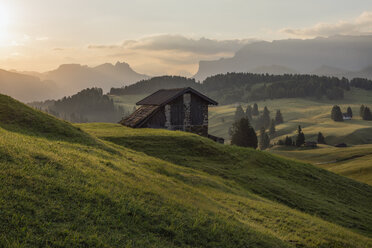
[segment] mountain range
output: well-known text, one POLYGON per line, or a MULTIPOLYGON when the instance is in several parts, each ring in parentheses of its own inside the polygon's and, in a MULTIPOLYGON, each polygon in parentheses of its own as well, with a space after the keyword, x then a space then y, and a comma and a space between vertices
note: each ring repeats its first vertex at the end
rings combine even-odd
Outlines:
MULTIPOLYGON (((367 36, 343 36, 339 35, 327 38, 319 38, 302 40, 298 39, 277 40, 271 42, 259 41, 245 45, 230 58, 223 58, 213 61, 200 61, 198 71, 194 77, 197 81, 202 81, 209 76, 229 72, 244 72, 278 74, 311 74, 352 78, 359 77, 372 79, 372 35, 367 36)), ((126 63, 118 62, 114 64, 107 63, 93 67, 77 64, 61 64, 57 69, 42 73, 26 71, 22 72, 0 70, 0 93, 7 94, 24 102, 56 99, 71 95, 85 88, 98 87, 107 92, 113 87, 119 88, 150 77, 136 72, 126 63)))
POLYGON ((123 63, 117 62, 115 65, 107 63, 94 67, 90 67, 78 64, 63 64, 54 70, 43 73, 31 72, 30 71, 24 72, 10 71, 0 70, 0 92, 11 96, 24 102, 47 100, 48 99, 56 99, 73 94, 85 88, 96 87, 102 88, 105 92, 109 91, 111 87, 120 87, 131 84, 140 80, 148 78, 148 76, 135 72, 127 63, 123 63))
POLYGON ((372 77, 372 36, 343 36, 340 35, 327 38, 319 38, 302 40, 298 39, 276 40, 271 42, 261 41, 245 45, 230 58, 222 58, 218 60, 210 61, 200 61, 198 71, 194 76, 196 80, 204 80, 206 77, 217 74, 231 72, 254 72, 278 74, 293 73, 327 75, 351 77, 372 77))
POLYGON ((0 69, 0 92, 3 94, 9 95, 15 98, 24 102, 37 101, 35 100, 51 99, 57 96, 56 84, 54 82, 46 80, 42 80, 39 78, 34 76, 17 73, 0 69))

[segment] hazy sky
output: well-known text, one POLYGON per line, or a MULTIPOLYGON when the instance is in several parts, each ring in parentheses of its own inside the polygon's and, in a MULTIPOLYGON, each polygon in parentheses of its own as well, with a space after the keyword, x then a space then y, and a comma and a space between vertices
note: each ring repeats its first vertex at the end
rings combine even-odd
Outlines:
POLYGON ((151 75, 168 74, 178 74, 189 75, 196 72, 198 61, 230 56, 243 45, 254 39, 263 39, 268 40, 288 38, 308 38, 338 34, 364 34, 372 32, 372 0, 314 0, 310 1, 296 0, 262 0, 258 1, 242 0, 138 0, 134 1, 112 0, 0 0, 0 68, 10 69, 43 71, 53 69, 63 63, 78 63, 92 65, 107 62, 126 61, 137 71, 151 75))

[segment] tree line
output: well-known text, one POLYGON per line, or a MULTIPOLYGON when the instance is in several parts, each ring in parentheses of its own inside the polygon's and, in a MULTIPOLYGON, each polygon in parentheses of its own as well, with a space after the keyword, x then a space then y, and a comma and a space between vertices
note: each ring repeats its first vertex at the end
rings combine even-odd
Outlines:
POLYGON ((48 113, 65 120, 76 123, 93 122, 118 122, 124 116, 128 114, 123 107, 115 105, 112 99, 110 99, 108 95, 103 94, 103 90, 99 88, 88 88, 90 89, 85 89, 72 96, 66 97, 56 101, 50 101, 43 103, 37 103, 36 107, 48 113), (43 106, 47 106, 44 109, 43 106))
MULTIPOLYGON (((350 120, 353 116, 353 113, 351 108, 350 105, 347 109, 346 113, 342 113, 340 106, 336 105, 335 104, 332 108, 331 113, 331 119, 337 122, 341 122, 344 121, 344 117, 350 117, 350 120)), ((372 115, 371 111, 369 107, 362 104, 359 110, 359 115, 363 120, 372 121, 372 115)))
POLYGON ((112 95, 132 95, 149 94, 161 89, 178 88, 191 87, 195 89, 200 90, 200 84, 195 81, 195 79, 188 78, 179 76, 162 76, 160 77, 154 77, 150 79, 142 80, 134 84, 120 88, 111 88, 109 94, 112 95))
POLYGON ((265 106, 261 114, 256 103, 252 104, 254 106, 248 105, 245 111, 243 109, 241 105, 237 106, 235 113, 233 126, 229 130, 231 137, 231 144, 242 146, 246 146, 251 147, 255 149, 258 147, 262 150, 267 149, 270 145, 270 140, 275 137, 276 133, 276 125, 280 124, 284 122, 283 117, 279 109, 276 111, 275 118, 271 118, 269 109, 265 106), (260 130, 258 139, 255 130, 260 130))
POLYGON ((367 79, 363 78, 355 78, 350 81, 350 85, 351 87, 360 88, 366 90, 372 90, 372 80, 367 79))
MULTIPOLYGON (((270 119, 270 110, 265 106, 261 112, 255 102, 253 105, 248 105, 245 111, 240 104, 236 108, 234 118, 235 119, 233 124, 229 131, 231 138, 231 144, 244 147, 259 148, 260 150, 264 150, 270 147, 271 140, 276 137, 276 125, 284 123, 284 120, 280 110, 276 110, 275 117, 270 119), (254 130, 259 130, 259 134, 254 130)), ((276 141, 276 145, 301 147, 303 145, 316 147, 317 144, 326 144, 326 140, 323 134, 320 131, 317 136, 317 143, 313 142, 306 142, 306 138, 301 126, 300 124, 297 129, 297 135, 293 137, 286 136, 284 139, 276 141)))
POLYGON ((149 94, 160 89, 167 88, 192 87, 206 94, 210 97, 218 100, 220 104, 229 104, 237 102, 243 102, 256 101, 268 99, 309 97, 314 97, 319 99, 324 98, 332 100, 344 99, 344 92, 350 90, 350 86, 357 87, 362 87, 362 85, 369 84, 360 79, 354 79, 350 81, 346 78, 342 78, 312 75, 293 74, 277 75, 246 73, 227 73, 225 74, 220 74, 208 77, 201 83, 189 78, 176 76, 162 76, 140 81, 134 84, 120 88, 112 88, 109 94, 117 95, 149 94))

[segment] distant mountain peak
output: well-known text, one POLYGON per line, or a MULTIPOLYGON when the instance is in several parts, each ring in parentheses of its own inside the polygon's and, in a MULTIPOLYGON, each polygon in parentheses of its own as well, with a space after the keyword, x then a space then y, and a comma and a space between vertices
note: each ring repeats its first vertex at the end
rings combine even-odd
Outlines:
POLYGON ((128 63, 124 62, 117 61, 115 65, 115 67, 125 67, 130 68, 130 65, 128 63))
POLYGON ((327 65, 328 68, 323 67, 322 69, 327 72, 332 68, 332 73, 339 72, 359 71, 371 65, 372 65, 372 35, 367 35, 363 36, 332 36, 327 38, 321 37, 313 39, 295 39, 277 40, 270 42, 264 41, 260 41, 245 45, 230 58, 220 59, 212 61, 200 61, 198 71, 194 76, 196 80, 203 80, 207 77, 213 75, 230 72, 249 72, 253 71, 257 68, 263 66, 268 68, 272 65, 282 66, 300 73, 310 73, 315 70, 319 70, 320 65, 327 65))
POLYGON ((62 64, 56 69, 43 74, 43 79, 52 80, 62 89, 60 97, 73 94, 85 88, 98 87, 107 92, 113 87, 122 87, 147 78, 148 76, 135 72, 129 65, 128 63, 122 62, 118 62, 114 65, 110 63, 105 63, 94 67, 90 67, 86 65, 74 64, 62 64))

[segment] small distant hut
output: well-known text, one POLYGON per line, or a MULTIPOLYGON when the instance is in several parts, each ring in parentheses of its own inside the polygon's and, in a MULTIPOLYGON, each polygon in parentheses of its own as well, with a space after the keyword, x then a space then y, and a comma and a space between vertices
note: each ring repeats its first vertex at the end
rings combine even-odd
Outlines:
POLYGON ((352 118, 352 116, 351 116, 347 113, 343 113, 343 120, 351 120, 352 118))
MULTIPOLYGON (((208 134, 208 105, 217 105, 218 103, 197 91, 189 87, 188 88, 168 89, 159 90, 135 104, 141 106, 129 116, 123 119, 120 123, 123 125, 134 128, 161 128, 171 130, 180 130, 194 133, 211 138, 218 138, 208 134)), ((222 140, 216 140, 220 142, 222 140)))
POLYGON ((308 141, 304 143, 304 147, 311 148, 317 148, 317 142, 312 141, 308 141))
POLYGON ((338 148, 343 148, 347 147, 347 144, 345 143, 341 143, 334 146, 338 148))

